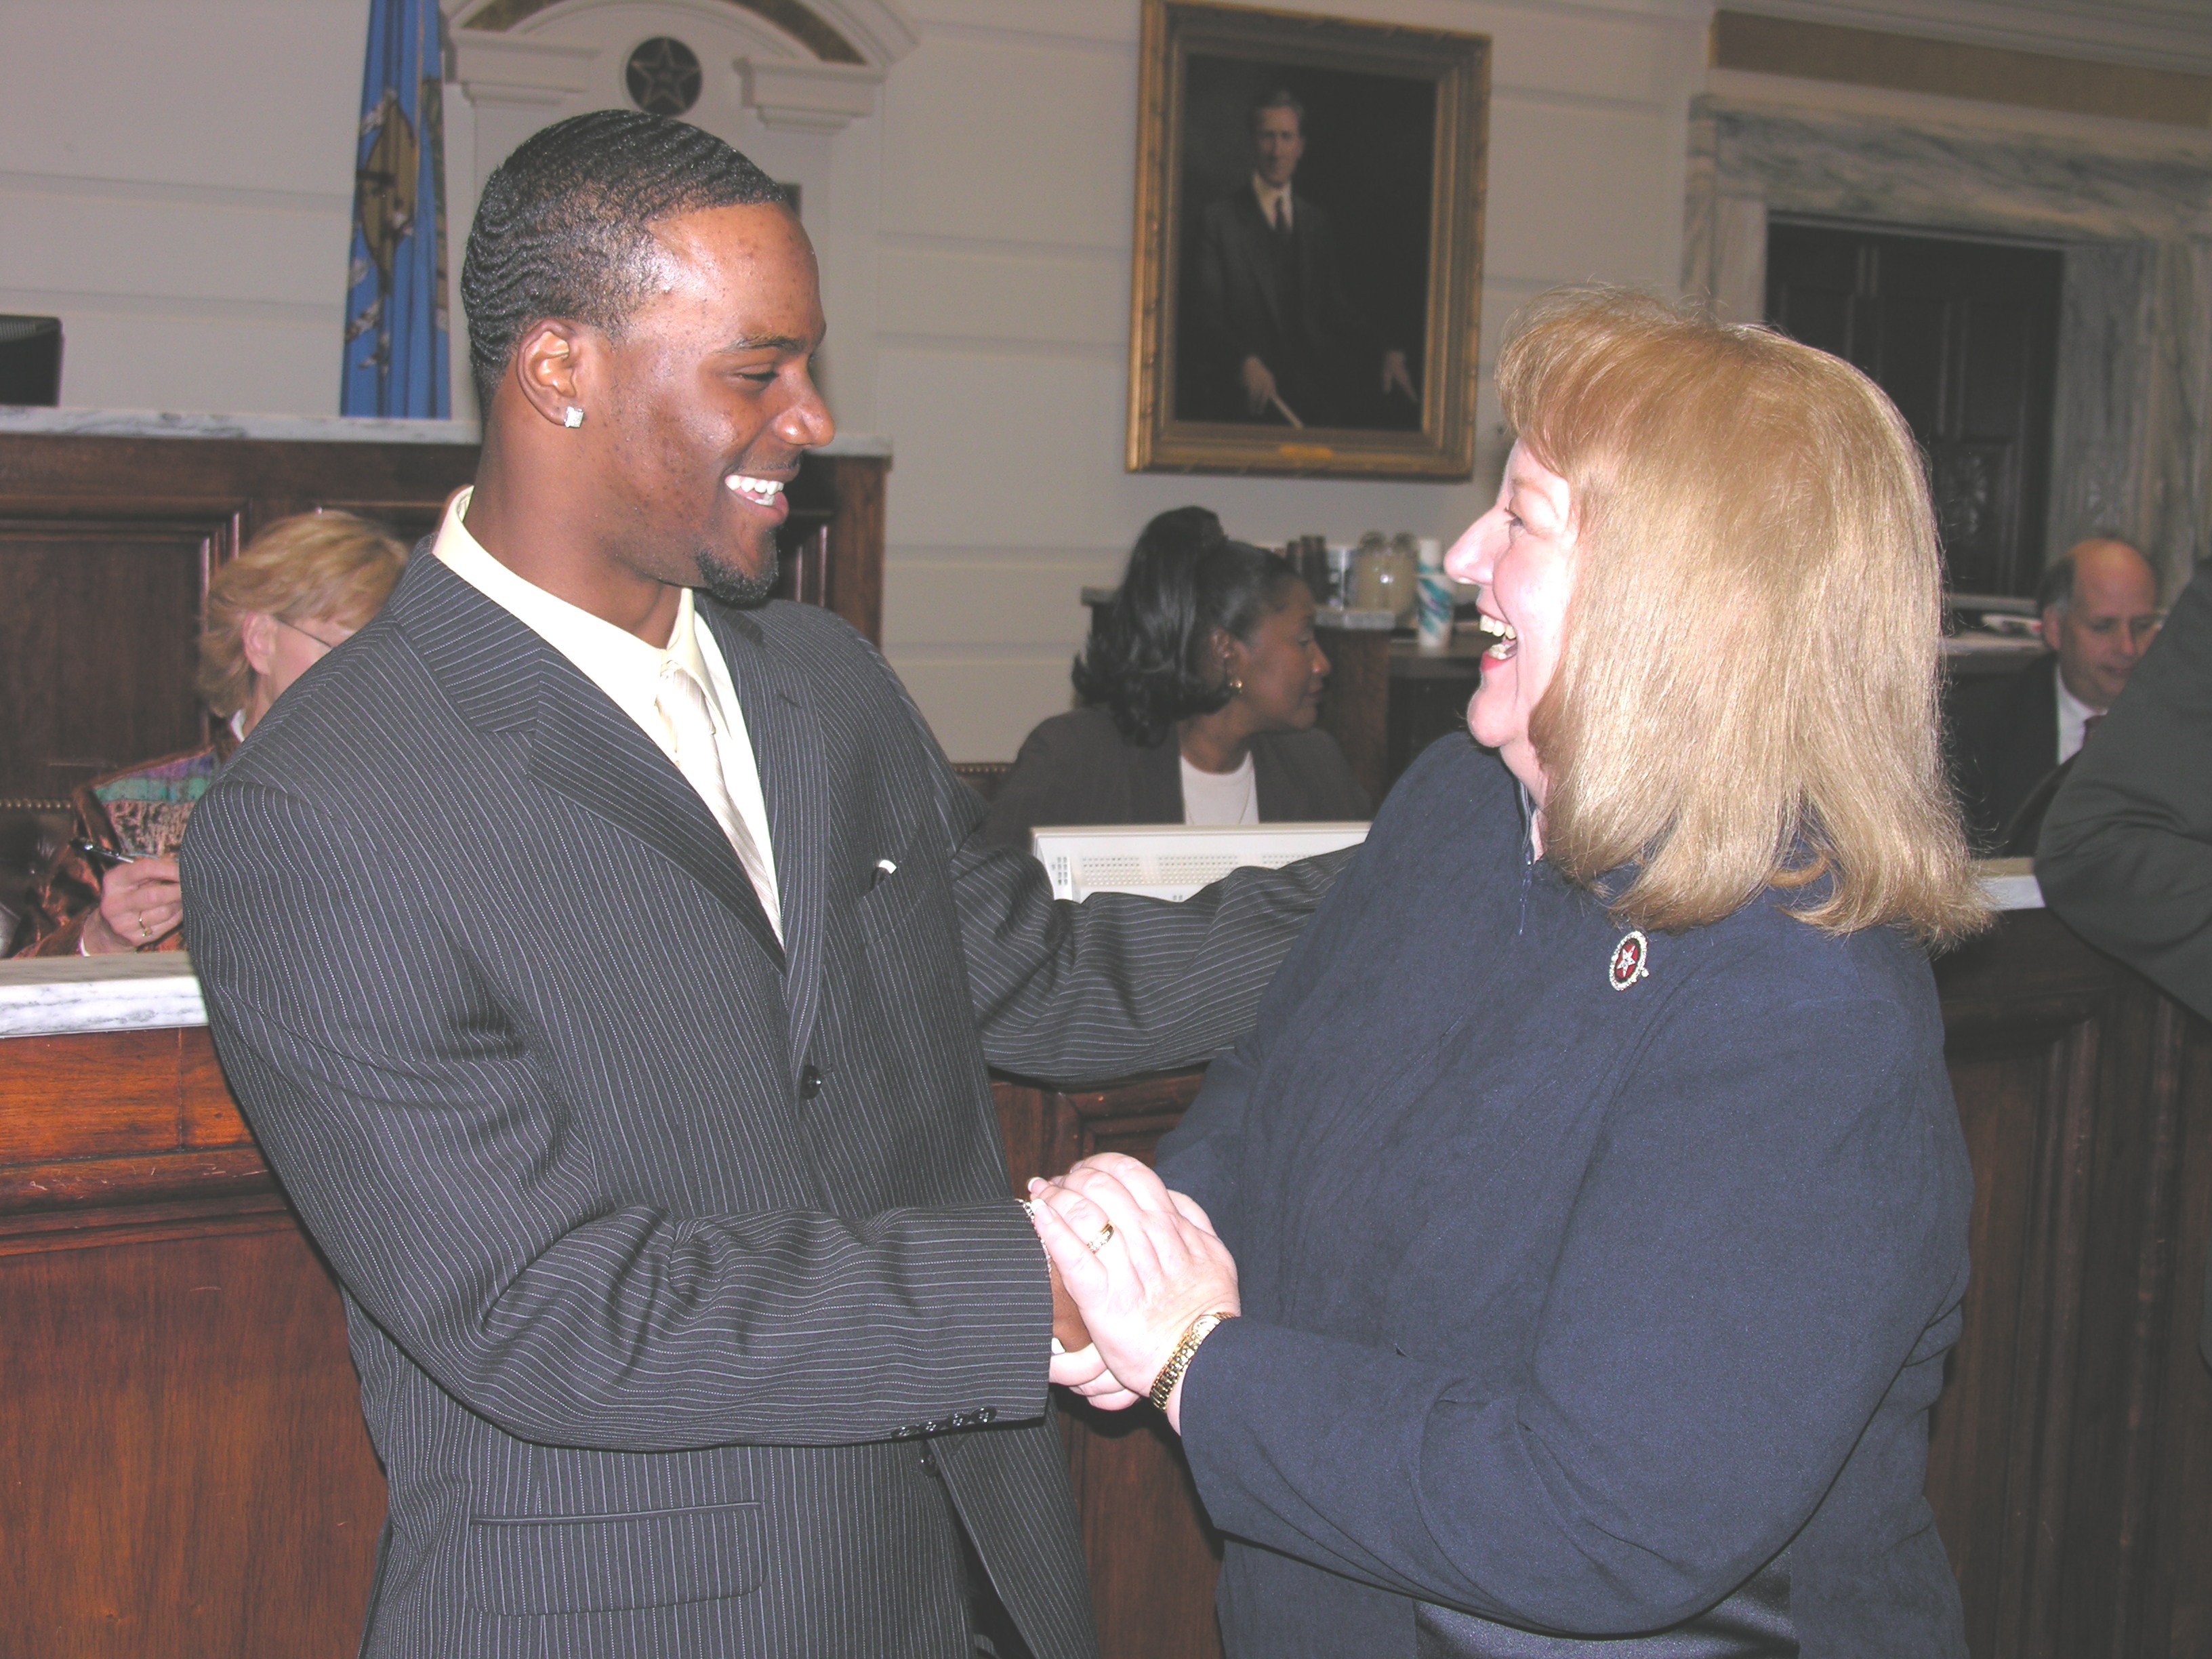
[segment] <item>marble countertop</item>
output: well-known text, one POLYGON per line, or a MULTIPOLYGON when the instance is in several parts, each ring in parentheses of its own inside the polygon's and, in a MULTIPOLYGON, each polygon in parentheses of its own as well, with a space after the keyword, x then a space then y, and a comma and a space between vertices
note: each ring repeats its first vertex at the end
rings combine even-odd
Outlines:
POLYGON ((180 951, 115 957, 32 958, 0 961, 0 1038, 199 1026, 207 1024, 200 988, 187 957, 180 951))
MULTIPOLYGON (((240 415, 0 405, 0 434, 252 440, 317 442, 442 443, 471 445, 481 440, 477 422, 267 414, 240 415)), ((886 437, 842 434, 813 453, 831 456, 890 456, 891 441, 886 437)))
MULTIPOLYGON (((201 991, 188 959, 183 953, 167 952, 106 957, 31 958, 0 962, 0 1038, 203 1026, 207 1023, 201 991)), ((2040 908, 2044 903, 2028 859, 1987 861, 1978 866, 1985 891, 2000 911, 2040 908)))

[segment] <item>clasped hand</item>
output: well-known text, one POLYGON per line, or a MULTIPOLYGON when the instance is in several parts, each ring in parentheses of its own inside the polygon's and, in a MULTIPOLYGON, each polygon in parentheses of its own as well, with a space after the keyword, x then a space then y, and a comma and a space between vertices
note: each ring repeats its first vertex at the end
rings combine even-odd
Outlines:
MULTIPOLYGON (((1207 1312, 1239 1312, 1236 1264, 1201 1208, 1183 1194, 1170 1192, 1146 1164, 1120 1154, 1101 1154, 1079 1163, 1056 1181, 1030 1183, 1037 1233, 1091 1334, 1096 1351, 1054 1360, 1052 1376, 1102 1408, 1120 1410, 1144 1398, 1192 1322, 1207 1312)), ((1168 1419, 1179 1429, 1180 1383, 1168 1401, 1168 1419)))

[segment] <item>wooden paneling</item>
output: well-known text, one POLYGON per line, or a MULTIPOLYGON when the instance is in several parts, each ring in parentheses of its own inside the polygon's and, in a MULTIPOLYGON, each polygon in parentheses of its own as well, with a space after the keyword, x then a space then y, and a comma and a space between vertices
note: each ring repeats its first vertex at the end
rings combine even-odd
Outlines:
POLYGON ((140 1659, 146 1655, 349 1656, 358 1643, 384 1502, 384 1485, 364 1431, 336 1291, 305 1240, 281 1212, 261 1228, 94 1249, 0 1255, 0 1296, 8 1332, 0 1353, 0 1488, 18 1522, 0 1557, 0 1651, 51 1659, 140 1659))
POLYGON ((1354 776, 1378 806, 1394 780, 1388 765, 1388 713, 1390 697, 1389 655, 1390 635, 1382 630, 1357 630, 1322 628, 1316 631, 1323 650, 1331 660, 1332 672, 1320 713, 1319 724, 1338 739, 1354 776))
POLYGON ((206 742, 209 726, 193 687, 198 622, 208 577, 267 522, 319 507, 357 511, 411 538, 433 526, 447 497, 473 474, 477 449, 470 445, 289 442, 0 434, 0 587, 11 600, 0 612, 0 690, 8 714, 0 724, 0 796, 59 797, 97 774, 206 742))
MULTIPOLYGON (((0 1040, 0 1486, 11 1510, 43 1517, 0 1553, 0 1654, 345 1655, 356 1641, 383 1491, 363 1436, 337 1297, 246 1137, 201 1031, 0 1040)), ((1927 1491, 1961 1582, 1976 1659, 2204 1659, 2212 1638, 2212 1379, 2196 1348, 2212 1217, 2212 1031, 2038 912, 2008 916, 1992 938, 1939 965, 1954 1085, 1975 1169, 1974 1269, 1963 1333, 1935 1419, 1927 1491)), ((1143 1407, 1115 1417, 1077 1407, 1062 1416, 1106 1659, 1216 1659, 1211 1598, 1219 1555, 1174 1441, 1143 1407)), ((1102 1149, 1148 1158, 1202 1080, 1193 1073, 1067 1092, 1002 1079, 994 1087, 1015 1185, 1102 1149)))
MULTIPOLYGON (((1108 1413, 1063 1397, 1061 1420, 1105 1659, 1219 1659, 1221 1649, 1212 1604, 1223 1546, 1200 1505, 1177 1439, 1148 1408, 1108 1413)), ((1066 1092, 1001 1079, 994 1085, 1014 1188, 1022 1193, 1030 1175, 1054 1175, 1092 1153, 1115 1151, 1151 1163, 1160 1139, 1180 1120, 1204 1078, 1198 1073, 1139 1079, 1109 1089, 1066 1092)))
MULTIPOLYGON (((193 687, 199 618, 209 575, 268 522, 317 507, 345 509, 386 524, 410 543, 434 530, 448 497, 474 476, 476 445, 3 434, 0 437, 0 798, 58 799, 95 775, 206 742, 210 729, 193 687)), ((833 609, 879 644, 886 458, 813 455, 793 483, 784 577, 787 594, 833 609)))
POLYGON ((58 522, 23 504, 0 503, 0 795, 59 799, 85 781, 137 759, 196 747, 209 738, 205 717, 193 692, 197 630, 179 622, 197 617, 210 570, 235 550, 237 515, 224 511, 177 512, 137 521, 118 518, 58 522))

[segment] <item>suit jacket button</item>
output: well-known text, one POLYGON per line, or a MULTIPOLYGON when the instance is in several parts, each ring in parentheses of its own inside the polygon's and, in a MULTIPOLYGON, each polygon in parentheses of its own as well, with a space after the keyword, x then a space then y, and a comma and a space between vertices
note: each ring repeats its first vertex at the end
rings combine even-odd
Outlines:
POLYGON ((798 1091, 801 1099, 812 1100, 820 1094, 823 1080, 823 1073, 810 1061, 803 1066, 798 1080, 798 1091))
POLYGON ((975 1421, 979 1424, 987 1425, 994 1421, 997 1413, 994 1407, 980 1408, 975 1414, 975 1421))

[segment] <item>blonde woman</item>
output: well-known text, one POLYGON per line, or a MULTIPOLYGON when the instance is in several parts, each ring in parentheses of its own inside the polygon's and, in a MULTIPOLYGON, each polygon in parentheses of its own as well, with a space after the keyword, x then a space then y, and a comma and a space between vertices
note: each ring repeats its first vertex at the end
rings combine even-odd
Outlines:
POLYGON ((1109 1405, 1153 1391, 1182 1436, 1200 1498, 1229 1540, 1218 1602, 1232 1656, 1963 1656, 1958 1593, 1923 1495, 1929 1412, 1959 1328, 1971 1186, 1927 952, 1985 921, 1936 751, 1939 556, 1912 440, 1880 391, 1844 363, 1759 329, 1717 326, 1630 294, 1547 295, 1520 319, 1498 375, 1517 434, 1498 499, 1449 555, 1496 635, 1469 717, 1474 743, 1433 747, 1391 795, 1366 845, 1274 981, 1254 1036, 1214 1069, 1153 1174, 1127 1159, 1096 1160, 1039 1194, 1036 1220, 1109 1369, 1084 1390, 1109 1405))
POLYGON ((94 849, 68 848, 50 866, 33 892, 29 939, 18 955, 104 954, 180 948, 181 904, 175 854, 191 811, 227 757, 293 681, 374 615, 394 586, 407 555, 404 547, 383 529, 348 513, 324 512, 276 520, 214 575, 209 586, 198 689, 219 722, 212 744, 94 779, 74 792, 77 839, 94 849))

